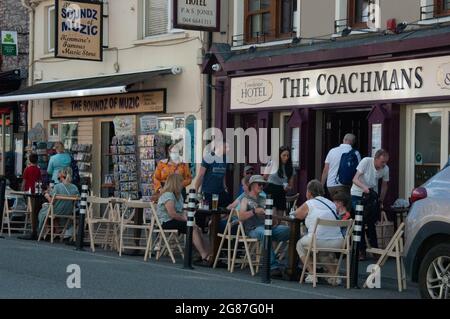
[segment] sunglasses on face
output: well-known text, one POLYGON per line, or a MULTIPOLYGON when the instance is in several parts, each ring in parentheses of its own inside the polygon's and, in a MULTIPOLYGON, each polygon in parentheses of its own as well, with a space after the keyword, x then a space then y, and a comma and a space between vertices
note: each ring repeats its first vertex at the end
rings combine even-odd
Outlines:
POLYGON ((265 185, 265 183, 258 183, 256 184, 260 187, 264 187, 265 185))
POLYGON ((244 174, 248 175, 252 175, 255 173, 253 171, 249 171, 244 174))

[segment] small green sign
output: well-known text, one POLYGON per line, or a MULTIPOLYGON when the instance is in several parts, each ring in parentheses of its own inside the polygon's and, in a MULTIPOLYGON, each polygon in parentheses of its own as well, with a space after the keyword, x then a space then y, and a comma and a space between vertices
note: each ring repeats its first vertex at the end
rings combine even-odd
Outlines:
POLYGON ((17 32, 15 31, 2 31, 1 34, 1 43, 2 55, 5 56, 16 56, 18 55, 17 48, 17 32))

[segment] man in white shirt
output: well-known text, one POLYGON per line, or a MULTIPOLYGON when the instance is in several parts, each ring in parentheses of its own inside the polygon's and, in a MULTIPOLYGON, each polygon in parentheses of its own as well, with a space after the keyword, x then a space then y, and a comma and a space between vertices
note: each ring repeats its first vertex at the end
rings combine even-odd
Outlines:
MULTIPOLYGON (((351 151, 355 142, 356 138, 354 134, 349 133, 344 136, 343 143, 339 146, 334 148, 329 151, 325 160, 325 165, 322 174, 321 180, 322 184, 327 186, 329 193, 332 199, 336 193, 341 192, 348 193, 346 194, 350 195, 350 187, 346 185, 343 185, 339 182, 337 177, 342 155, 351 151)), ((355 154, 357 157, 359 163, 361 160, 361 156, 359 152, 355 150, 355 154)))
MULTIPOLYGON (((389 159, 389 155, 387 151, 380 149, 375 154, 374 158, 368 157, 364 158, 359 164, 357 168, 357 172, 353 179, 353 184, 351 190, 352 200, 352 204, 354 211, 359 202, 363 203, 363 200, 372 196, 376 196, 378 201, 377 207, 368 212, 365 216, 364 224, 367 224, 368 238, 372 247, 377 247, 377 241, 375 224, 378 218, 379 213, 379 209, 383 209, 383 202, 388 189, 389 175, 389 167, 386 165, 389 159), (382 179, 381 192, 379 192, 378 185, 380 179, 382 179)), ((365 226, 363 226, 361 245, 362 255, 364 256, 366 245, 364 233, 365 226)))

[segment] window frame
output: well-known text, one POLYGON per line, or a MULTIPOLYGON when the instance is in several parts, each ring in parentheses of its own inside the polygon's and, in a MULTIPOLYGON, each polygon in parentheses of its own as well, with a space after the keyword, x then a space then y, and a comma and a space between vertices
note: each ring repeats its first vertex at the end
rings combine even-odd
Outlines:
POLYGON ((54 16, 53 23, 55 28, 56 28, 56 18, 55 5, 47 7, 47 13, 46 11, 47 17, 46 16, 47 24, 47 53, 54 53, 55 51, 55 43, 51 43, 51 40, 52 32, 55 39, 56 42, 55 31, 56 33, 56 29, 51 30, 51 23, 50 12, 52 11, 54 12, 54 16))
POLYGON ((444 8, 444 2, 449 0, 435 0, 433 1, 434 7, 434 17, 439 17, 450 16, 450 2, 448 2, 449 6, 448 10, 444 8))
MULTIPOLYGON (((257 43, 271 41, 277 39, 284 39, 292 37, 294 33, 294 16, 292 16, 292 29, 291 33, 281 33, 282 0, 271 0, 270 8, 261 10, 250 12, 250 0, 244 0, 244 11, 243 15, 244 23, 244 35, 245 43, 257 43), (269 34, 267 35, 262 35, 264 41, 259 41, 260 37, 256 36, 256 38, 251 32, 251 21, 252 16, 265 14, 266 12, 271 14, 269 34)), ((293 0, 292 3, 291 14, 294 15, 295 4, 296 0, 293 0)))
MULTIPOLYGON (((368 27, 368 22, 356 22, 356 2, 360 0, 348 0, 347 3, 347 9, 348 7, 347 14, 347 25, 353 29, 367 29, 368 27)), ((369 11, 369 15, 370 15, 370 6, 371 2, 372 1, 368 0, 369 11)), ((369 16, 366 18, 369 20, 369 16)))

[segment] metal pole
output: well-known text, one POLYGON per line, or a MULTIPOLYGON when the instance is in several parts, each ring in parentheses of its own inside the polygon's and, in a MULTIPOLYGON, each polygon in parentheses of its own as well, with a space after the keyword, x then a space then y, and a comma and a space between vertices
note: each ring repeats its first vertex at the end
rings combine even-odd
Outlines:
POLYGON ((193 269, 192 264, 192 241, 194 221, 194 217, 196 209, 196 194, 194 189, 190 189, 188 199, 187 222, 186 240, 185 247, 184 260, 184 264, 183 268, 188 269, 193 269))
POLYGON ((265 212, 265 219, 264 242, 264 254, 262 268, 262 283, 270 283, 270 263, 272 244, 272 226, 273 222, 272 218, 273 214, 273 200, 271 195, 269 194, 266 199, 265 212))
POLYGON ((351 284, 353 288, 359 288, 358 283, 358 274, 359 256, 359 252, 362 233, 363 221, 363 212, 364 208, 360 201, 356 206, 355 213, 355 224, 353 232, 352 258, 351 267, 351 284))
POLYGON ((82 190, 80 202, 80 210, 79 225, 77 239, 76 250, 83 250, 84 240, 84 236, 85 218, 87 206, 87 201, 88 185, 82 185, 82 190))

